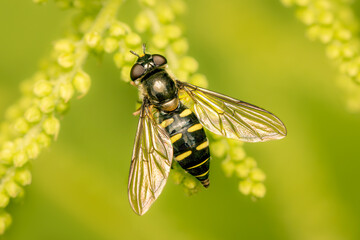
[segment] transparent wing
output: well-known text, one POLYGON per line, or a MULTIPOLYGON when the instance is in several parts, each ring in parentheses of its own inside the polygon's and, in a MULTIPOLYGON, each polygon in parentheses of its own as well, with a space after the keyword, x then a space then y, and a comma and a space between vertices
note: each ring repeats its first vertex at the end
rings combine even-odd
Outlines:
POLYGON ((258 107, 236 99, 205 89, 183 82, 177 81, 179 88, 185 90, 194 102, 195 113, 202 125, 215 134, 222 135, 226 137, 247 142, 256 142, 276 139, 280 139, 286 136, 286 128, 280 119, 279 119, 271 113, 258 107))
POLYGON ((135 141, 130 169, 130 172, 128 184, 128 195, 130 204, 134 211, 139 215, 143 215, 158 197, 164 187, 169 174, 173 156, 173 150, 171 142, 168 135, 163 128, 156 123, 148 107, 143 103, 141 110, 135 141))

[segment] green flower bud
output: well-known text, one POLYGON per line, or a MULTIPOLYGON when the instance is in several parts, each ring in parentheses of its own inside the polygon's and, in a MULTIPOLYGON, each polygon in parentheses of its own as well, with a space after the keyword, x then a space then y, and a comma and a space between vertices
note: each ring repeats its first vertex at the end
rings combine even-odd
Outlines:
POLYGON ((327 25, 331 24, 333 22, 334 18, 333 14, 330 12, 321 12, 323 13, 319 14, 318 18, 318 22, 322 24, 327 25))
POLYGON ((1 162, 7 164, 11 163, 11 161, 15 153, 16 149, 15 144, 12 142, 5 142, 1 151, 0 152, 0 158, 1 162))
POLYGON ((189 189, 193 189, 195 188, 197 184, 196 185, 196 180, 194 178, 190 177, 185 177, 184 181, 183 182, 184 186, 189 189))
POLYGON ((55 107, 55 103, 53 98, 49 96, 50 97, 46 97, 42 98, 39 104, 40 110, 44 113, 49 113, 53 111, 55 107))
POLYGON ((190 83, 203 88, 207 88, 208 86, 208 82, 205 76, 205 75, 197 73, 197 74, 192 75, 189 80, 190 83))
POLYGON ((32 178, 31 172, 27 169, 21 169, 23 170, 18 170, 15 175, 15 179, 17 182, 23 186, 25 186, 31 184, 32 178))
POLYGON ((266 188, 264 184, 262 183, 255 183, 257 184, 253 184, 251 191, 252 195, 253 195, 258 198, 263 198, 265 196, 266 192, 266 188))
POLYGON ((157 48, 161 50, 166 48, 165 47, 168 45, 169 42, 168 39, 165 35, 161 34, 155 34, 152 38, 152 45, 157 48))
POLYGON ((66 102, 67 102, 71 99, 74 94, 74 89, 73 85, 69 82, 65 82, 67 83, 62 83, 60 86, 60 97, 66 102))
POLYGON ((31 142, 26 148, 26 150, 27 156, 31 159, 36 159, 40 153, 40 148, 37 142, 35 141, 31 142))
POLYGON ((82 33, 84 33, 88 32, 92 25, 94 21, 93 17, 85 17, 81 22, 78 27, 78 30, 82 33))
POLYGON ((4 149, 0 151, 0 163, 3 164, 9 164, 13 163, 11 161, 13 157, 13 152, 8 149, 4 149))
POLYGON ((91 81, 90 76, 86 73, 82 71, 79 71, 75 76, 73 80, 73 83, 75 88, 82 96, 86 94, 89 90, 91 85, 91 81))
POLYGON ((344 44, 342 50, 342 55, 346 58, 350 58, 354 57, 355 53, 356 55, 357 53, 358 46, 354 45, 356 46, 348 44, 344 44))
POLYGON ((124 64, 125 63, 124 58, 122 53, 118 52, 114 54, 113 59, 115 63, 115 65, 119 68, 121 68, 124 64))
POLYGON ((331 59, 336 59, 340 56, 341 50, 339 44, 335 43, 333 43, 331 44, 326 47, 326 53, 327 57, 329 57, 331 59))
POLYGON ((356 62, 352 61, 348 63, 347 66, 346 71, 349 76, 354 77, 359 73, 359 66, 356 62))
POLYGON ((225 174, 225 176, 230 177, 231 177, 233 173, 235 170, 235 166, 234 162, 230 161, 223 161, 221 165, 223 170, 225 174))
POLYGON ((225 144, 221 141, 216 141, 212 143, 211 143, 210 147, 212 155, 218 158, 220 158, 225 155, 226 148, 225 144))
POLYGON ((0 177, 3 177, 6 173, 8 169, 8 167, 4 166, 6 165, 0 164, 0 177))
POLYGON ((175 18, 174 12, 172 10, 169 6, 164 5, 160 5, 156 10, 156 13, 160 22, 165 24, 168 23, 172 22, 175 18))
POLYGON ((322 0, 320 1, 318 1, 314 2, 314 6, 317 10, 321 11, 322 9, 322 11, 326 10, 330 10, 333 6, 331 2, 326 0, 327 1, 322 0))
POLYGON ((266 179, 266 175, 265 174, 261 169, 257 168, 253 169, 252 169, 250 174, 250 178, 254 181, 262 182, 266 179))
POLYGON ((173 25, 167 25, 165 28, 165 35, 170 39, 175 39, 179 38, 182 34, 182 32, 179 26, 175 25, 171 24, 173 25))
POLYGON ((14 182, 15 181, 9 180, 11 181, 6 182, 4 186, 5 189, 7 193, 10 197, 14 198, 20 195, 18 194, 21 194, 22 190, 22 189, 19 185, 14 182))
POLYGON ((298 18, 304 23, 304 24, 309 25, 313 24, 315 21, 315 15, 313 11, 307 8, 305 9, 300 9, 297 13, 298 18))
POLYGON ((171 44, 173 50, 176 54, 181 55, 185 54, 188 50, 189 47, 188 44, 187 40, 185 38, 181 38, 176 40, 171 44))
POLYGON ((177 171, 173 171, 172 176, 173 174, 173 179, 175 183, 175 184, 179 184, 183 181, 184 177, 184 176, 181 172, 177 171))
POLYGON ((252 188, 252 184, 251 182, 247 180, 242 180, 244 181, 240 181, 239 184, 239 190, 242 194, 247 195, 249 195, 252 188))
POLYGON ((31 123, 34 123, 40 121, 42 116, 40 110, 36 107, 32 107, 25 111, 24 116, 26 120, 27 121, 31 123))
POLYGON ((29 126, 25 119, 21 117, 22 118, 19 118, 15 121, 14 126, 15 131, 16 131, 23 134, 27 132, 29 130, 29 126))
POLYGON ((16 147, 15 143, 11 141, 6 141, 3 145, 3 149, 7 149, 11 151, 15 151, 16 147))
POLYGON ((176 72, 175 72, 178 79, 182 79, 180 80, 183 81, 187 82, 189 78, 189 72, 185 70, 181 69, 177 69, 176 72))
POLYGON ((69 39, 61 39, 57 41, 56 41, 54 45, 54 47, 55 51, 65 53, 72 53, 74 51, 75 47, 74 43, 69 39))
POLYGON ((100 44, 101 38, 100 34, 97 32, 91 32, 86 34, 84 40, 85 38, 85 43, 86 43, 88 47, 93 48, 97 47, 100 44))
POLYGON ((5 230, 9 227, 12 221, 11 215, 5 212, 3 212, 2 214, 1 212, 0 219, 0 235, 4 234, 5 230))
POLYGON ((49 118, 45 120, 43 124, 43 128, 46 134, 51 135, 57 136, 60 129, 60 124, 59 120, 54 117, 49 117, 49 118))
POLYGON ((129 31, 129 27, 125 24, 118 22, 116 22, 112 24, 109 29, 109 35, 113 37, 118 37, 125 36, 129 31))
POLYGON ((112 37, 109 37, 104 40, 104 48, 105 52, 109 53, 113 53, 119 46, 119 44, 118 40, 112 37))
POLYGON ((143 13, 138 14, 135 20, 135 27, 138 32, 142 33, 150 29, 151 25, 152 24, 150 19, 149 18, 146 13, 142 12, 143 13))
POLYGON ((135 47, 140 45, 141 43, 141 38, 138 34, 134 33, 128 33, 130 34, 126 35, 125 40, 126 45, 130 46, 131 47, 135 47))
POLYGON ((333 38, 334 34, 333 29, 329 28, 322 28, 320 31, 320 41, 323 43, 329 43, 333 38))
MULTIPOLYGON (((8 205, 9 201, 9 197, 6 193, 2 192, 0 192, 0 208, 4 208, 8 205)), ((0 228, 1 230, 1 225, 0 228)))
POLYGON ((186 9, 186 5, 184 1, 182 0, 175 0, 170 2, 172 8, 175 14, 179 15, 184 13, 186 9))
POLYGON ((135 61, 136 61, 137 57, 129 52, 125 52, 127 53, 124 53, 123 58, 126 63, 132 66, 135 61))
POLYGON ((240 163, 235 166, 235 170, 238 177, 241 178, 245 178, 249 175, 250 171, 249 167, 245 164, 244 163, 240 163))
POLYGON ((70 68, 74 66, 75 62, 75 58, 73 54, 71 53, 62 53, 62 55, 61 53, 57 59, 58 64, 62 67, 68 69, 66 68, 70 68))
POLYGON ((22 149, 24 146, 24 138, 18 137, 20 138, 16 138, 14 141, 15 147, 15 149, 22 149))
POLYGON ((246 156, 246 154, 244 150, 241 146, 237 147, 234 147, 230 148, 230 156, 232 160, 238 161, 244 159, 246 156))
POLYGON ((336 37, 341 40, 350 40, 352 36, 352 34, 349 30, 345 29, 339 29, 336 33, 336 37))
POLYGON ((40 133, 37 138, 37 142, 38 142, 40 147, 45 148, 49 146, 51 142, 51 138, 47 135, 43 133, 40 133))
POLYGON ((131 81, 130 76, 131 67, 127 65, 125 66, 121 69, 121 79, 126 82, 130 82, 131 81))
POLYGON ((256 160, 255 162, 254 158, 248 157, 246 159, 245 157, 244 163, 245 163, 247 167, 251 169, 256 167, 257 165, 256 160))
POLYGON ((43 97, 49 95, 52 91, 52 84, 49 82, 44 80, 40 80, 35 83, 34 90, 34 94, 39 97, 43 97))
POLYGON ((313 40, 313 41, 319 38, 320 34, 320 27, 318 25, 314 25, 310 27, 309 27, 306 33, 308 38, 311 40, 313 40))
POLYGON ((65 100, 61 100, 57 103, 56 107, 56 111, 61 114, 63 114, 67 112, 70 107, 70 103, 68 102, 63 101, 65 100))
POLYGON ((198 68, 198 62, 193 58, 188 56, 184 56, 180 61, 180 67, 184 70, 189 72, 192 73, 196 72, 198 68))
POLYGON ((23 152, 19 152, 15 154, 13 158, 14 166, 17 167, 21 167, 27 163, 28 162, 28 158, 26 154, 23 152))

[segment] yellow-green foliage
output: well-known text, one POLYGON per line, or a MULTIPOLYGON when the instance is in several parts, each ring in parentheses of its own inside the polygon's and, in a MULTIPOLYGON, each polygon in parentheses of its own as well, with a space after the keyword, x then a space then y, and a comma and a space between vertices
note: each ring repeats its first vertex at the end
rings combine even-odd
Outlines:
POLYGON ((347 92, 348 98, 348 106, 351 111, 360 111, 360 90, 359 86, 360 82, 360 40, 358 34, 359 25, 354 12, 351 7, 353 0, 281 0, 285 6, 296 6, 296 15, 307 27, 306 33, 309 39, 319 41, 326 46, 326 56, 332 60, 339 69, 341 74, 338 81, 339 85, 347 92))
MULTIPOLYGON (((4 210, 12 198, 21 198, 24 194, 24 186, 31 183, 30 161, 37 158, 43 149, 48 147, 52 141, 57 139, 60 129, 60 120, 70 107, 70 100, 75 96, 82 97, 88 93, 91 85, 91 77, 84 71, 83 67, 90 54, 100 57, 104 53, 113 54, 114 63, 120 70, 120 78, 126 82, 130 82, 129 73, 132 65, 136 59, 128 50, 141 51, 141 43, 146 42, 149 46, 148 51, 154 53, 162 53, 168 58, 169 68, 177 78, 205 88, 208 84, 206 77, 202 74, 197 72, 199 63, 192 57, 187 55, 189 44, 183 33, 184 29, 178 18, 186 9, 186 3, 181 0, 146 0, 140 1, 140 12, 135 16, 133 29, 126 23, 115 17, 121 5, 122 0, 110 0, 106 1, 96 0, 91 1, 79 0, 55 0, 56 4, 63 9, 72 9, 77 13, 64 37, 55 41, 49 57, 43 60, 38 71, 30 78, 24 81, 21 85, 22 98, 7 109, 5 122, 1 123, 0 146, 0 207, 2 211, 0 215, 0 235, 4 232, 11 222, 11 216, 4 210)), ((218 158, 224 159, 223 168, 227 176, 231 176, 234 171, 240 180, 238 189, 244 194, 259 198, 265 196, 265 187, 263 183, 266 175, 258 168, 254 159, 246 155, 241 143, 237 143, 213 136, 212 146, 212 153, 218 158)), ((195 179, 174 163, 173 177, 176 183, 181 184, 187 193, 192 194, 198 191, 201 187, 195 179)), ((48 1, 34 0, 35 3, 43 4, 48 1)))

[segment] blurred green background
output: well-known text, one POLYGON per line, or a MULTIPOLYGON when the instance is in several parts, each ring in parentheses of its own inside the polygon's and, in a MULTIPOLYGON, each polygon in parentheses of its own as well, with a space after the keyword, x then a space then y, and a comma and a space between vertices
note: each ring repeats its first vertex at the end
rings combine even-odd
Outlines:
MULTIPOLYGON (((13 217, 13 224, 2 239, 88 239, 290 239, 309 240, 360 239, 360 194, 358 190, 360 162, 359 142, 360 128, 360 114, 349 114, 345 107, 344 98, 335 82, 337 72, 325 56, 323 46, 308 41, 304 35, 304 26, 294 18, 293 10, 285 9, 278 0, 266 1, 259 0, 245 1, 188 1, 188 10, 183 19, 187 29, 186 34, 190 44, 190 55, 195 57, 200 64, 200 71, 209 78, 209 88, 263 107, 277 114, 288 127, 288 137, 280 141, 244 145, 248 154, 254 157, 267 175, 267 194, 264 199, 254 202, 237 190, 237 179, 225 177, 221 169, 221 162, 213 158, 211 172, 212 187, 192 197, 187 197, 181 188, 169 180, 161 196, 145 216, 139 217, 132 212, 127 199, 127 179, 137 119, 132 114, 137 96, 137 90, 119 79, 119 71, 115 68, 109 55, 101 62, 91 57, 86 66, 93 79, 91 91, 82 100, 74 100, 70 111, 63 120, 59 139, 33 163, 33 182, 26 190, 26 197, 21 203, 12 203, 9 210, 13 217)), ((42 7, 35 5, 29 0, 3 1, 0 10, 0 109, 1 113, 20 96, 18 89, 19 82, 36 72, 38 61, 50 51, 53 41, 59 38, 69 22, 69 12, 59 10, 52 3, 42 7)), ((131 23, 138 7, 136 1, 128 1, 123 6, 118 18, 131 23)))

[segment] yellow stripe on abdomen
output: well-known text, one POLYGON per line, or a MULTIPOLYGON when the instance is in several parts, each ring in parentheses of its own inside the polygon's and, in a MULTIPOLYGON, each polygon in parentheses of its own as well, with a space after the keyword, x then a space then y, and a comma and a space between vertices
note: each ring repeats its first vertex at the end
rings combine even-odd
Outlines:
POLYGON ((174 143, 180 139, 181 139, 182 135, 182 133, 179 133, 175 135, 170 138, 171 142, 174 143))
POLYGON ((174 119, 173 118, 170 118, 165 120, 160 124, 163 128, 165 128, 174 122, 174 119))
POLYGON ((207 140, 206 141, 202 143, 196 147, 196 150, 201 150, 207 147, 208 147, 209 144, 207 140))
POLYGON ((192 154, 192 151, 190 150, 186 152, 181 154, 176 157, 175 156, 175 160, 180 161, 184 159, 192 154))
POLYGON ((202 177, 206 175, 209 171, 210 170, 206 171, 205 173, 195 176, 195 177, 199 178, 197 177, 202 177))
POLYGON ((185 117, 191 114, 193 112, 189 109, 185 109, 185 110, 181 112, 179 116, 181 117, 185 117))
POLYGON ((199 130, 202 129, 202 125, 199 123, 197 124, 196 124, 190 127, 190 129, 189 127, 187 131, 190 132, 194 132, 199 130))
POLYGON ((206 160, 194 166, 187 168, 188 169, 192 169, 200 166, 207 162, 209 159, 208 157, 206 160))

